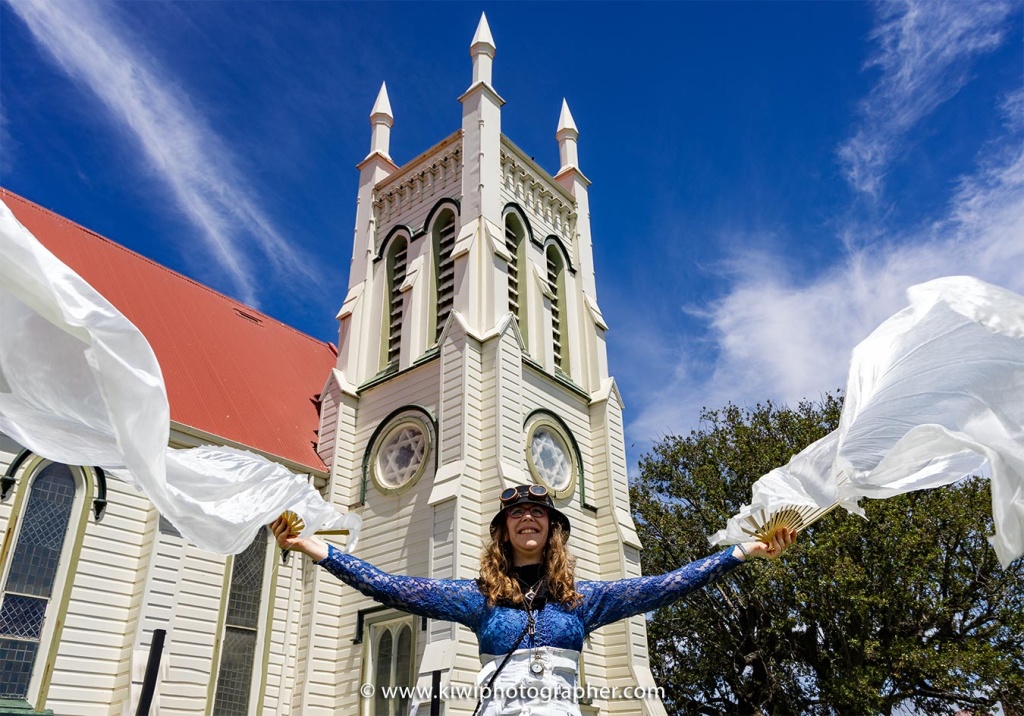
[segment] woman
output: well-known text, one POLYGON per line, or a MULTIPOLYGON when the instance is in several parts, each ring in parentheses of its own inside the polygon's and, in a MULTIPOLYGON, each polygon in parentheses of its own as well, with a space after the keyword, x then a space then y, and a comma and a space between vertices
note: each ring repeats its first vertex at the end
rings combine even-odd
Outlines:
POLYGON ((303 540, 293 535, 283 518, 270 525, 280 547, 303 552, 344 582, 385 605, 430 618, 459 622, 473 630, 479 639, 482 665, 476 684, 484 687, 477 713, 487 716, 523 714, 580 714, 574 693, 579 656, 585 636, 603 625, 665 606, 727 573, 751 557, 776 558, 794 541, 794 531, 780 533, 771 543, 751 542, 705 557, 668 574, 612 581, 576 581, 573 575, 575 562, 565 547, 571 528, 568 518, 555 507, 547 489, 539 484, 506 489, 500 496, 501 505, 490 526, 491 542, 482 554, 480 578, 476 580, 440 580, 390 575, 315 538, 303 540))

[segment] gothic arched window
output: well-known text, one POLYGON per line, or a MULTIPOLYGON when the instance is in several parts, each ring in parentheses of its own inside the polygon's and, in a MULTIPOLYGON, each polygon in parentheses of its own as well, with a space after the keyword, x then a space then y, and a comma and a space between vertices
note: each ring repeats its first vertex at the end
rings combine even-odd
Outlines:
POLYGON ((248 547, 230 560, 230 576, 227 588, 227 600, 224 612, 213 713, 219 716, 244 716, 257 711, 249 705, 255 702, 262 690, 263 676, 265 672, 262 646, 265 642, 269 608, 265 585, 272 570, 267 569, 267 561, 273 558, 273 551, 268 549, 268 531, 262 528, 248 547))
POLYGON ((26 482, 28 492, 17 497, 11 520, 18 527, 12 532, 13 548, 4 554, 9 557, 4 565, 0 607, 0 699, 38 699, 40 665, 49 657, 50 646, 59 642, 62 620, 59 613, 63 590, 70 584, 69 565, 75 563, 73 556, 85 501, 86 484, 81 472, 64 464, 44 462, 26 482))
POLYGON ((565 264, 562 256, 556 245, 551 244, 546 248, 547 281, 551 296, 551 327, 553 362, 554 367, 567 374, 569 373, 568 348, 565 344, 566 333, 565 314, 565 264))
POLYGON ((372 716, 403 716, 408 713, 411 698, 407 695, 387 699, 387 691, 393 688, 413 688, 415 675, 415 651, 416 641, 413 629, 415 623, 409 616, 401 619, 374 623, 369 626, 370 636, 367 643, 367 652, 363 655, 368 673, 364 682, 374 684, 374 696, 368 712, 372 716))
POLYGON ((392 366, 398 367, 400 355, 403 318, 403 299, 401 290, 406 278, 408 251, 408 243, 404 237, 398 237, 393 242, 388 252, 386 265, 387 277, 387 296, 384 333, 387 337, 386 349, 384 359, 385 367, 392 366))
POLYGON ((434 340, 438 340, 454 305, 455 279, 454 264, 452 253, 456 239, 456 227, 455 214, 449 210, 444 210, 433 225, 433 247, 435 286, 436 324, 434 340))

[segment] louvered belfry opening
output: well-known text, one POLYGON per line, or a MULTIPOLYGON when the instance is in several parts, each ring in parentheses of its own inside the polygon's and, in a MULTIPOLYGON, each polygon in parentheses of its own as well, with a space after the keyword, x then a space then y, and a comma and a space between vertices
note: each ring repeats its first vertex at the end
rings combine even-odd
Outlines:
POLYGON ((519 237, 511 219, 507 219, 505 225, 505 238, 506 248, 510 256, 508 267, 508 309, 514 316, 519 316, 519 278, 518 251, 519 237))
POLYGON ((406 277, 408 249, 408 243, 403 239, 398 239, 391 253, 389 271, 389 305, 388 346, 386 359, 387 365, 397 365, 400 355, 403 314, 403 306, 401 289, 406 277))
POLYGON ((553 297, 551 301, 551 323, 553 347, 554 366, 564 368, 562 344, 561 302, 561 295, 559 289, 559 282, 562 265, 556 250, 552 247, 546 252, 547 266, 547 277, 550 291, 553 297))
POLYGON ((439 338, 454 304, 454 263, 452 259, 452 253, 455 242, 455 220, 453 215, 448 214, 441 221, 441 225, 438 230, 437 245, 437 319, 435 340, 439 338))

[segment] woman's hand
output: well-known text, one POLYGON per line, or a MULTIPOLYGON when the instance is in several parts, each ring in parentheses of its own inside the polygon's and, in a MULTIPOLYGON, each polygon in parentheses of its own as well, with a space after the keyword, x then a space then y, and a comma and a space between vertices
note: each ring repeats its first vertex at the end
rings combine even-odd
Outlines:
POLYGON ((796 531, 792 529, 778 529, 769 542, 756 541, 744 543, 742 546, 746 553, 745 558, 738 545, 733 555, 740 559, 751 558, 777 559, 782 553, 792 545, 796 538, 796 531))
POLYGON ((269 525, 279 547, 283 549, 302 552, 315 561, 320 561, 328 557, 328 547, 323 541, 317 538, 303 539, 299 538, 297 534, 293 533, 288 523, 282 516, 269 525))

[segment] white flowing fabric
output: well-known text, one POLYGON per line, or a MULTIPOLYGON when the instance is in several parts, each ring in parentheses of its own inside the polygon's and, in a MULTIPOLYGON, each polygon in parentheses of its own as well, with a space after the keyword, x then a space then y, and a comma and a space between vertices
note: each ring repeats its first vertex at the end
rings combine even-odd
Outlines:
POLYGON ((37 455, 56 462, 100 467, 140 489, 181 534, 200 548, 227 555, 243 551, 260 528, 288 509, 298 513, 305 523, 303 537, 322 529, 350 529, 347 549, 354 548, 360 525, 359 515, 337 513, 306 480, 274 462, 250 452, 222 447, 175 450, 168 448, 170 414, 164 382, 157 359, 142 333, 84 280, 41 245, 0 200, 0 430, 37 455))
POLYGON ((748 516, 790 505, 811 505, 823 508, 837 502, 855 512, 857 499, 889 497, 911 491, 947 485, 986 467, 991 479, 995 534, 989 538, 1003 567, 1024 554, 1024 297, 971 277, 944 277, 908 289, 910 306, 888 319, 854 349, 839 428, 754 483, 752 501, 710 540, 716 544, 733 544, 748 538, 742 529, 748 516))

